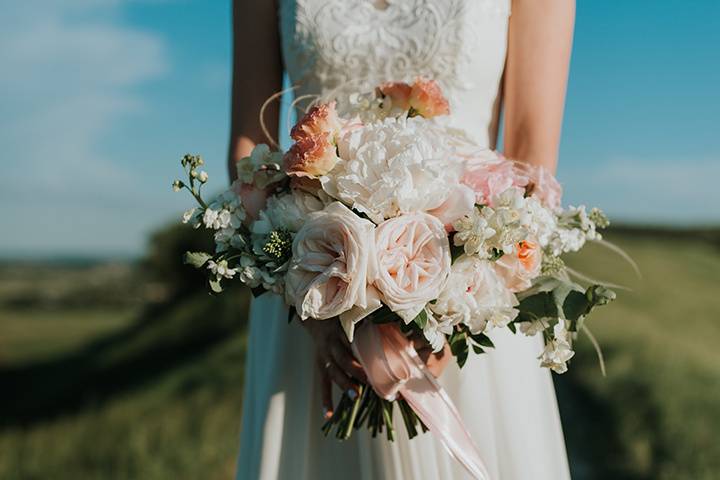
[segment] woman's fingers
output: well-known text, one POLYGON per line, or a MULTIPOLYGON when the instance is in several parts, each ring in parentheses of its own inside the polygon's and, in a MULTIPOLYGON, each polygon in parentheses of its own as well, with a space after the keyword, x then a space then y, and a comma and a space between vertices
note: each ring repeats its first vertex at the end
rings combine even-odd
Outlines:
POLYGON ((325 369, 331 380, 342 390, 346 392, 354 399, 353 395, 357 393, 357 387, 351 380, 349 376, 345 374, 341 368, 336 365, 333 361, 328 361, 324 366, 325 369))
POLYGON ((334 407, 332 399, 332 383, 329 375, 326 369, 319 365, 318 367, 320 371, 320 378, 321 398, 323 410, 323 416, 326 420, 332 417, 334 407))
POLYGON ((365 372, 362 366, 354 357, 349 349, 339 344, 333 344, 330 349, 334 361, 347 375, 365 383, 367 380, 365 372))

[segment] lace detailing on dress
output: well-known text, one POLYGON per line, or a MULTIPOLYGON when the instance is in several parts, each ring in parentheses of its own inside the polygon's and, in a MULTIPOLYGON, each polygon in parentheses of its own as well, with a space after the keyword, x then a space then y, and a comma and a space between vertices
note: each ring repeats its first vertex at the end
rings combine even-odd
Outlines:
POLYGON ((302 91, 321 94, 334 89, 354 89, 373 86, 382 81, 391 80, 411 80, 419 75, 436 79, 450 95, 476 87, 478 79, 472 70, 482 38, 478 31, 482 26, 478 20, 491 18, 505 22, 509 11, 509 0, 281 0, 281 22, 286 63, 293 82, 299 85, 302 91))

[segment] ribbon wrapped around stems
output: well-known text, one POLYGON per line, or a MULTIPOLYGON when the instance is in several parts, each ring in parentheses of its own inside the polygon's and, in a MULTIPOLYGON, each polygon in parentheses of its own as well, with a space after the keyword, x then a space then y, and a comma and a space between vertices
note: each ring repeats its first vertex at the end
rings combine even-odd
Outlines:
POLYGON ((479 480, 490 480, 490 476, 482 461, 477 447, 466 429, 454 404, 416 352, 411 341, 404 336, 397 326, 390 324, 375 324, 371 322, 363 322, 356 332, 352 347, 355 355, 362 365, 367 375, 368 381, 377 394, 386 400, 393 401, 400 395, 404 398, 431 432, 438 437, 445 448, 452 457, 463 465, 467 471, 479 480))

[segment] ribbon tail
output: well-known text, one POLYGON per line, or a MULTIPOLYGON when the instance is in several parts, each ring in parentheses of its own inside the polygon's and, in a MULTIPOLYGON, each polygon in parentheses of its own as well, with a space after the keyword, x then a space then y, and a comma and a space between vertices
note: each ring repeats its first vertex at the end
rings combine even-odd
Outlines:
POLYGON ((354 353, 365 369, 369 382, 378 395, 388 400, 395 400, 398 394, 402 396, 432 433, 440 440, 446 451, 468 471, 476 480, 490 480, 491 478, 482 460, 477 447, 462 422, 459 412, 448 395, 422 361, 413 347, 412 343, 402 334, 396 326, 388 324, 378 325, 367 322, 359 330, 352 345, 354 353))

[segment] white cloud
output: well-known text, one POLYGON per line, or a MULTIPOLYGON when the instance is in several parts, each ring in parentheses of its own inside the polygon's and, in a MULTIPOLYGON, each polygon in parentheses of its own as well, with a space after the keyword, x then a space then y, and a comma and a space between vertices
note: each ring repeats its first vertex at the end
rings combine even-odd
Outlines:
POLYGON ((559 175, 565 189, 565 203, 582 203, 601 207, 612 217, 620 220, 647 223, 720 223, 720 189, 717 184, 720 177, 720 156, 715 158, 684 158, 680 156, 672 159, 650 158, 616 158, 587 167, 561 166, 559 175))
POLYGON ((2 68, 0 81, 0 143, 3 147, 2 164, 4 185, 0 192, 0 215, 6 220, 0 240, 0 250, 34 248, 81 251, 86 248, 120 250, 133 248, 142 232, 123 211, 121 204, 132 206, 133 171, 101 148, 102 139, 124 115, 135 113, 144 109, 143 100, 134 92, 137 87, 166 73, 169 69, 165 43, 158 35, 124 25, 120 18, 122 3, 118 0, 32 0, 19 2, 0 0, 0 64, 2 68), (135 231, 122 231, 120 225, 132 227, 135 231))

